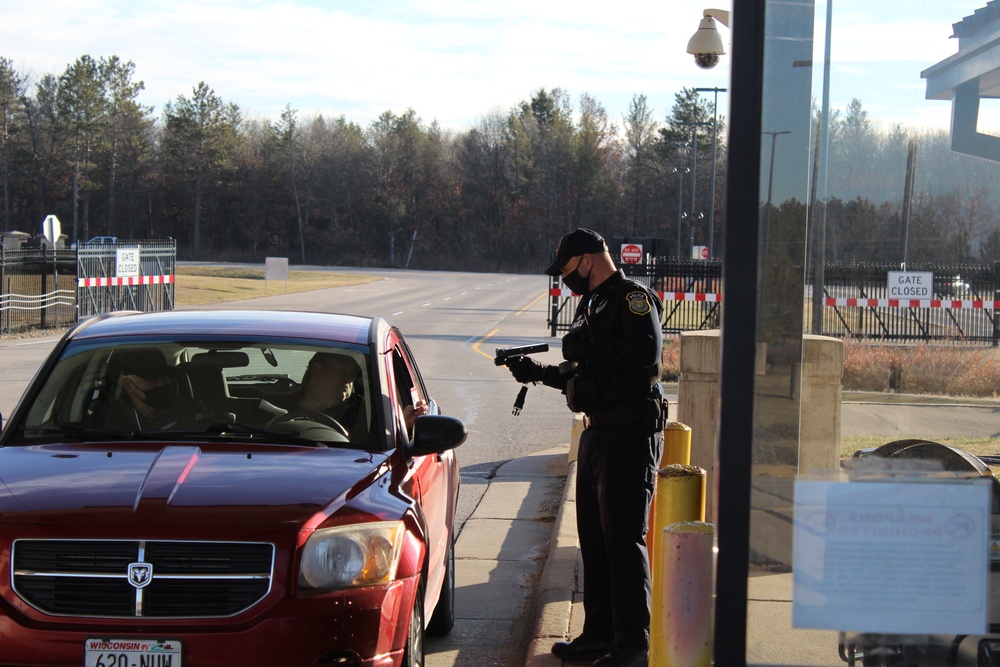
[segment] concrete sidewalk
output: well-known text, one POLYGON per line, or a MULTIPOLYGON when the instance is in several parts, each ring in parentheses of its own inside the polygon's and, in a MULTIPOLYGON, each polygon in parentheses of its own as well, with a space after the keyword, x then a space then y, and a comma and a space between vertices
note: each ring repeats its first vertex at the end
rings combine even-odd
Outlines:
MULTIPOLYGON (((524 651, 535 633, 535 593, 539 580, 554 567, 553 518, 564 513, 564 488, 568 473, 567 446, 563 445, 541 452, 509 461, 500 466, 489 480, 483 480, 488 486, 465 525, 456 543, 456 623, 453 631, 445 637, 427 637, 425 663, 429 667, 522 667, 524 651)), ((571 549, 576 552, 574 520, 571 549)), ((471 479, 463 479, 463 484, 477 483, 471 479)))
POLYGON ((583 617, 582 598, 582 579, 578 575, 582 572, 576 522, 575 484, 577 463, 573 461, 568 464, 568 471, 563 492, 563 500, 556 516, 552 531, 548 555, 538 587, 534 633, 527 649, 525 665, 532 667, 561 667, 562 661, 549 652, 554 642, 575 638, 582 632, 583 617))

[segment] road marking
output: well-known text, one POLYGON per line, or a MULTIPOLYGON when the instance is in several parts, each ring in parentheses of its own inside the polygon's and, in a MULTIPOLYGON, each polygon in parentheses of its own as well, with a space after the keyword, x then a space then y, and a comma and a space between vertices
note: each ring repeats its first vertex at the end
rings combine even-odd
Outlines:
POLYGON ((429 303, 425 303, 420 307, 426 307, 431 305, 431 302, 427 302, 429 303))
POLYGON ((396 312, 395 312, 391 315, 394 316, 399 315, 405 312, 406 311, 398 311, 396 312))
POLYGON ((515 313, 514 317, 518 316, 530 308, 539 300, 548 294, 544 292, 538 296, 522 309, 515 313))
POLYGON ((486 353, 481 350, 480 347, 488 339, 496 334, 500 330, 497 328, 492 331, 486 335, 474 344, 473 343, 472 349, 479 354, 493 361, 493 356, 486 353))

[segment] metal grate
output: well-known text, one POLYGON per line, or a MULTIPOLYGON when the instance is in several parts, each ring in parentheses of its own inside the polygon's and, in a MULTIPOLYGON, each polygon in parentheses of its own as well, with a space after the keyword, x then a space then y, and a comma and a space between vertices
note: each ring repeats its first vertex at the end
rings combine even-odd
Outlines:
POLYGON ((250 608, 268 594, 273 573, 274 547, 267 543, 88 540, 18 540, 12 545, 13 587, 18 595, 34 608, 51 615, 120 618, 198 618, 231 616, 250 608), (129 573, 135 567, 152 569, 148 583, 132 582, 129 573))

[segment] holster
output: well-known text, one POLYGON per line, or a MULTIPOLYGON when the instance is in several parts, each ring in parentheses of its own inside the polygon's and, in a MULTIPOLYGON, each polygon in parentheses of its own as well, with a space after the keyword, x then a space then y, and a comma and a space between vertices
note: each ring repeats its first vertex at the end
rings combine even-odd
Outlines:
POLYGON ((646 416, 645 423, 651 431, 663 431, 669 421, 668 408, 669 404, 666 398, 662 397, 650 398, 646 399, 646 416))

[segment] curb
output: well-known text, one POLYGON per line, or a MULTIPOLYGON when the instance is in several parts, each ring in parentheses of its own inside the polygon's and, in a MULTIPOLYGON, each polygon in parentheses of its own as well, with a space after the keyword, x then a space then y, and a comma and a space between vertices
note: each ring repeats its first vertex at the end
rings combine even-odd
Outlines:
POLYGON ((552 643, 570 638, 570 626, 577 585, 577 563, 579 550, 576 520, 575 487, 577 462, 570 460, 561 504, 553 526, 548 557, 542 571, 538 589, 535 625, 525 658, 525 667, 561 667, 562 661, 550 652, 552 643))
POLYGON ((921 406, 938 405, 955 407, 959 406, 978 407, 1000 407, 1000 400, 995 398, 975 397, 947 396, 924 394, 907 394, 850 390, 842 390, 841 403, 866 403, 921 406))

